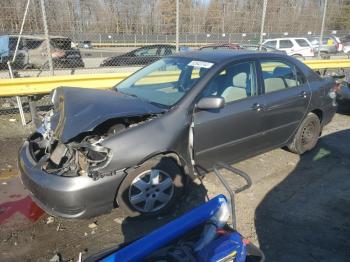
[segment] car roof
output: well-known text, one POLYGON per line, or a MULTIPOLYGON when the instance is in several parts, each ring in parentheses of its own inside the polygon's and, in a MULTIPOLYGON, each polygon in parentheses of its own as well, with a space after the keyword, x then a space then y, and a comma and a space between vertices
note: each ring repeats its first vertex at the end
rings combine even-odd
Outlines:
POLYGON ((274 53, 261 52, 250 50, 219 50, 215 51, 191 51, 182 53, 178 53, 173 57, 180 57, 189 58, 195 60, 205 61, 214 63, 218 64, 227 62, 235 59, 244 58, 270 57, 287 57, 287 55, 274 53))
MULTIPOLYGON (((24 39, 43 40, 45 40, 45 35, 22 35, 21 38, 24 39)), ((70 40, 70 38, 68 37, 56 35, 50 35, 49 38, 52 39, 65 39, 70 40)), ((14 37, 18 38, 20 36, 18 35, 2 35, 5 36, 10 37, 14 37)))
POLYGON ((287 40, 298 39, 302 39, 307 40, 307 38, 305 37, 287 37, 283 38, 276 38, 266 39, 265 42, 267 41, 274 40, 287 40))
POLYGON ((150 45, 145 45, 138 48, 138 49, 145 48, 160 47, 171 47, 175 48, 176 47, 175 45, 165 44, 152 44, 150 45))

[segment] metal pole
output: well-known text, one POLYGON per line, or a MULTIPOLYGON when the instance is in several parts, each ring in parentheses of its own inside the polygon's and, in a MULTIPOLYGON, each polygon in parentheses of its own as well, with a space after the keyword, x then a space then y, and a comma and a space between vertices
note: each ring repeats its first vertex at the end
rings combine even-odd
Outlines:
POLYGON ((179 50, 179 0, 176 0, 176 52, 180 51, 179 50))
POLYGON ((51 75, 54 75, 53 64, 52 60, 51 51, 49 35, 47 23, 46 13, 44 0, 40 0, 42 13, 43 22, 44 28, 45 38, 47 45, 48 58, 49 66, 50 71, 51 75))
POLYGON ((326 15, 327 7, 327 1, 329 0, 325 0, 324 4, 324 8, 323 13, 322 22, 320 36, 319 40, 318 53, 318 57, 322 56, 321 55, 320 50, 321 52, 321 47, 324 31, 324 27, 326 15))
POLYGON ((263 36, 264 28, 266 13, 267 5, 267 1, 269 0, 264 0, 263 5, 263 10, 262 15, 261 26, 260 37, 259 44, 261 45, 263 41, 263 36))
MULTIPOLYGON (((29 9, 30 1, 31 0, 28 0, 26 6, 25 11, 22 22, 19 35, 17 41, 15 51, 13 56, 12 61, 8 61, 8 65, 10 76, 13 80, 14 77, 12 69, 11 63, 15 62, 15 61, 17 54, 19 45, 23 31, 24 26, 27 14, 29 9)), ((21 98, 18 96, 16 96, 16 100, 18 107, 21 119, 22 125, 25 126, 26 124, 23 107, 21 102, 21 98)))
POLYGON ((24 16, 22 22, 19 35, 17 41, 15 51, 13 56, 12 63, 15 62, 16 54, 17 56, 18 49, 22 34, 26 18, 28 12, 29 6, 31 0, 28 0, 27 3, 25 10, 24 16))

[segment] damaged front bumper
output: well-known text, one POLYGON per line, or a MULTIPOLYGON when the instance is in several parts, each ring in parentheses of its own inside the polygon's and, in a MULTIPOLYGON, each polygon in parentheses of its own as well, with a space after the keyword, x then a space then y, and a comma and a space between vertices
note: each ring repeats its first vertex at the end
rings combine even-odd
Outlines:
POLYGON ((22 181, 26 188, 31 192, 33 200, 50 215, 68 218, 87 218, 104 213, 110 212, 115 205, 115 195, 120 184, 125 175, 125 171, 119 171, 110 176, 106 176, 100 179, 95 180, 88 176, 82 176, 68 177, 49 174, 43 171, 38 165, 31 155, 29 148, 29 143, 27 140, 20 149, 18 163, 22 181))

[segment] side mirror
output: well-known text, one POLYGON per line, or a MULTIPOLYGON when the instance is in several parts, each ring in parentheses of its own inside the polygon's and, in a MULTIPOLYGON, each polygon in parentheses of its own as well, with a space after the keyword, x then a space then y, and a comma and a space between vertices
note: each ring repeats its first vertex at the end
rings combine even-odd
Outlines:
POLYGON ((197 104, 197 108, 203 110, 219 109, 224 107, 225 103, 225 99, 222 97, 217 97, 211 96, 213 97, 207 97, 201 98, 197 104))

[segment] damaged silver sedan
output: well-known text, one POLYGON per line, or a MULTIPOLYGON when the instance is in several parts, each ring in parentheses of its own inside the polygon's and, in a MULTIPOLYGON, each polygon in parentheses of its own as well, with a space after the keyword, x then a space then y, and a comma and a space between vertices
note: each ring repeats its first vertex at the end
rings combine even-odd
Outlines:
POLYGON ((88 89, 67 87, 58 87, 52 94, 54 109, 45 116, 41 127, 25 141, 19 152, 19 167, 24 185, 31 191, 33 199, 49 214, 70 218, 84 218, 98 215, 109 211, 118 205, 130 216, 153 216, 168 211, 183 194, 188 180, 208 170, 218 160, 232 163, 278 147, 288 146, 291 151, 301 154, 315 146, 323 126, 331 120, 335 111, 334 102, 330 95, 334 82, 321 79, 301 62, 283 55, 265 53, 243 52, 190 52, 171 57, 164 58, 138 71, 111 90, 88 89))

